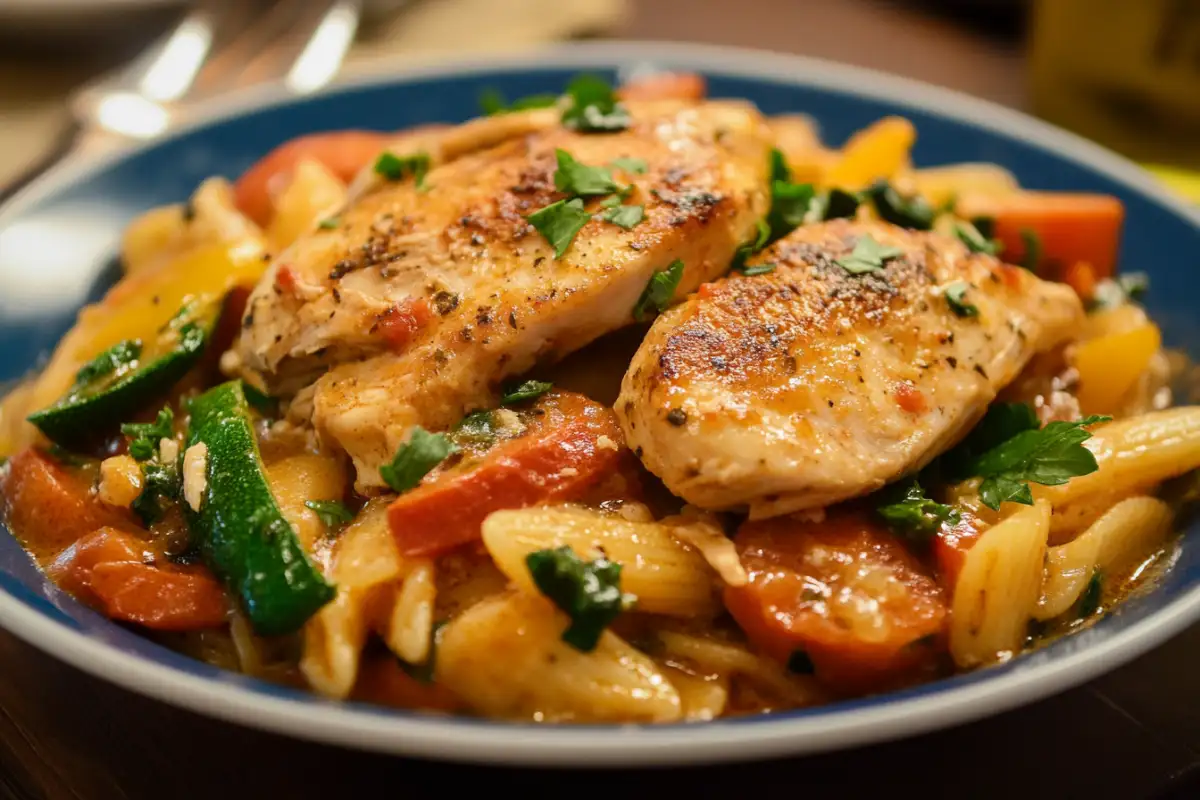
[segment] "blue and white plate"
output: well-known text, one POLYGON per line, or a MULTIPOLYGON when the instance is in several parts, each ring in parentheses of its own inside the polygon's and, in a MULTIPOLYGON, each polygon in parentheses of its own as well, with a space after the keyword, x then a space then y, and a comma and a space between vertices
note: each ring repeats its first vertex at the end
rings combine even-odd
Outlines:
MULTIPOLYGON (((1084 140, 1009 110, 954 93, 868 71, 812 60, 744 51, 653 43, 577 45, 522 57, 466 62, 362 80, 310 98, 288 99, 274 90, 258 90, 222 103, 202 122, 154 143, 95 164, 60 168, 30 186, 0 211, 0 381, 21 375, 66 332, 79 305, 99 295, 115 274, 112 258, 124 223, 151 206, 183 200, 202 179, 215 173, 235 177, 277 143, 304 132, 353 127, 392 130, 424 122, 463 120, 477 113, 479 93, 493 87, 510 97, 559 89, 582 68, 611 74, 648 64, 703 72, 713 96, 747 97, 768 113, 803 112, 815 117, 832 144, 886 114, 906 115, 919 131, 913 158, 918 165, 979 161, 1003 164, 1030 188, 1113 193, 1128 209, 1121 268, 1149 271, 1153 281, 1147 304, 1171 346, 1200 350, 1195 300, 1200 294, 1200 213, 1173 199, 1133 164, 1084 140)), ((289 735, 378 751, 467 761, 590 766, 713 762, 822 751, 905 736, 989 715, 1064 690, 1126 662, 1200 619, 1200 536, 1185 537, 1179 558, 1160 586, 1083 632, 1009 663, 889 695, 789 713, 697 724, 558 727, 433 717, 329 700, 219 670, 160 647, 86 609, 50 585, 8 533, 0 529, 0 624, 37 647, 113 683, 205 714, 289 735)))

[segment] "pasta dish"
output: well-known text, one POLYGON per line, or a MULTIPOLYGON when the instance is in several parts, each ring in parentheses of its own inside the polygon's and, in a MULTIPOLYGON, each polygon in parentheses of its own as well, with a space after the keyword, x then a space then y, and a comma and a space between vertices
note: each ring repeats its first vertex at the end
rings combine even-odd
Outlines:
POLYGON ((125 229, 121 278, 97 304, 85 308, 42 368, 13 387, 0 406, 0 505, 5 523, 61 592, 165 645, 218 666, 337 698, 427 711, 541 722, 679 722, 789 709, 885 692, 1000 662, 1096 621, 1171 565, 1177 519, 1200 461, 1200 409, 1184 405, 1187 363, 1163 348, 1159 329, 1138 303, 1145 276, 1115 271, 1124 209, 1114 196, 1024 190, 1001 165, 978 163, 916 168, 909 157, 917 132, 906 118, 882 118, 834 149, 804 114, 767 116, 742 99, 710 99, 698 75, 659 74, 616 86, 583 74, 558 93, 509 101, 491 92, 478 118, 387 133, 355 130, 312 134, 284 143, 235 180, 206 179, 187 202, 146 211, 125 229))

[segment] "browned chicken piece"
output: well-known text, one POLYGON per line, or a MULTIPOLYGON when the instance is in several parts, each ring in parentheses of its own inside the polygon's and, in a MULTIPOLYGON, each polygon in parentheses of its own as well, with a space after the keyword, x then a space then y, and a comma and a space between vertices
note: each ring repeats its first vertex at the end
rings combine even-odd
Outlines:
POLYGON ((677 496, 706 509, 748 508, 753 519, 824 506, 871 492, 922 466, 956 442, 979 419, 1000 388, 1012 380, 1032 356, 1064 341, 1083 324, 1083 309, 1074 291, 982 254, 972 254, 958 241, 939 234, 909 231, 884 223, 838 220, 799 229, 750 260, 750 264, 776 264, 774 271, 756 276, 733 275, 709 285, 656 320, 628 370, 616 408, 631 447, 677 496), (857 253, 885 253, 883 258, 854 259, 857 253))
POLYGON ((471 409, 493 403, 500 380, 555 360, 633 321, 633 309, 651 277, 680 259, 685 266, 674 296, 681 297, 725 271, 738 245, 753 238, 769 203, 767 177, 770 137, 760 114, 743 102, 630 101, 631 127, 618 133, 584 134, 563 128, 555 110, 486 118, 445 133, 459 143, 449 148, 435 133, 426 142, 434 164, 419 187, 411 180, 367 185, 340 215, 335 229, 314 231, 278 257, 250 299, 237 352, 247 379, 277 394, 292 394, 319 377, 292 403, 291 418, 311 421, 320 434, 344 448, 355 460, 360 491, 383 485, 376 468, 390 459, 415 425, 436 431, 450 426, 471 409), (644 206, 644 219, 628 229, 600 217, 602 197, 588 198, 585 210, 594 213, 561 256, 525 218, 566 196, 554 187, 558 148, 583 164, 597 166, 632 158, 635 167, 613 167, 615 182, 632 187, 621 203, 644 206), (473 140, 487 143, 475 150, 464 143, 473 140))

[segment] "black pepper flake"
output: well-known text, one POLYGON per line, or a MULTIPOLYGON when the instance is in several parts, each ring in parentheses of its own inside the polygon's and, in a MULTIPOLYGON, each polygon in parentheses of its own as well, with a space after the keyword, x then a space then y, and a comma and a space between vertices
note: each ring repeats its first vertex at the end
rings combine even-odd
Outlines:
POLYGON ((957 369, 958 363, 957 358, 953 356, 948 356, 946 359, 947 364, 953 369, 957 369))
POLYGON ((459 304, 459 297, 455 294, 444 290, 436 293, 433 297, 434 306, 438 314, 444 316, 455 310, 459 304))
POLYGON ((636 457, 643 458, 644 450, 642 446, 638 446, 634 451, 636 457))
POLYGON ((245 316, 242 323, 243 328, 247 329, 253 326, 254 322, 255 315, 253 307, 249 311, 245 316))
POLYGON ((188 223, 192 222, 196 216, 196 210, 192 198, 189 198, 183 205, 181 211, 181 215, 183 222, 188 223))
POLYGON ((676 408, 669 411, 666 416, 667 421, 674 426, 682 426, 686 424, 688 418, 686 412, 678 408, 676 408))
POLYGON ((336 263, 329 274, 330 280, 338 280, 347 274, 359 268, 359 263, 349 259, 345 259, 336 263))
POLYGON ((988 376, 986 371, 984 367, 980 364, 976 364, 973 369, 976 372, 986 379, 988 376))
POLYGON ((827 404, 829 408, 833 408, 835 404, 833 400, 829 400, 828 399, 827 404))
POLYGON ((514 329, 518 328, 517 318, 515 310, 509 312, 508 318, 509 326, 514 329))
POLYGON ((483 306, 477 309, 476 318, 477 325, 482 326, 490 325, 492 321, 491 308, 486 306, 483 306))
POLYGON ((341 303, 342 299, 340 292, 336 287, 333 287, 331 292, 333 299, 335 303, 341 303))

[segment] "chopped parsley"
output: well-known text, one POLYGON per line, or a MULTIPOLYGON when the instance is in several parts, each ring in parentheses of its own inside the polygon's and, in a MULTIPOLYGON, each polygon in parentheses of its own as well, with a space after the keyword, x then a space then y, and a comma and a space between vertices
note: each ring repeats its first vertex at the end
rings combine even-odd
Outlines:
MULTIPOLYGON (((1111 420, 1111 417, 1094 415, 1072 422, 1054 421, 1039 429, 1034 418, 1035 427, 1022 430, 1001 441, 972 459, 965 467, 967 474, 983 478, 979 491, 982 502, 995 511, 1005 502, 1033 505, 1029 484, 1062 485, 1072 478, 1095 472, 1098 468, 1095 455, 1081 444, 1093 436, 1086 427, 1111 420)), ((1008 425, 1025 424, 1017 412, 1005 412, 1004 422, 1008 425)))
POLYGON ((565 150, 558 148, 555 152, 558 167, 553 175, 556 189, 570 195, 581 196, 598 196, 617 192, 620 188, 615 182, 609 169, 602 166, 590 166, 577 161, 565 150))
POLYGON ((776 270, 777 264, 770 262, 757 264, 743 267, 740 272, 747 277, 752 277, 771 273, 776 270))
POLYGON ((493 88, 485 90, 479 97, 480 106, 485 115, 489 116, 523 110, 549 107, 558 103, 559 95, 551 93, 540 93, 520 98, 509 104, 502 93, 493 88))
POLYGON ((324 525, 331 530, 335 530, 348 523, 354 518, 354 514, 344 504, 335 501, 309 500, 303 504, 308 508, 316 513, 324 525))
POLYGON ((656 273, 651 277, 633 309, 633 316, 636 321, 643 321, 652 309, 660 313, 666 310, 683 276, 684 270, 684 265, 682 261, 677 259, 664 270, 656 273))
POLYGON ((960 481, 972 476, 971 468, 974 461, 981 455, 1024 431, 1036 430, 1041 426, 1033 408, 1025 403, 993 403, 984 416, 958 445, 938 459, 933 466, 950 481, 960 481))
POLYGON ((778 148, 772 148, 769 154, 769 178, 772 183, 777 181, 780 182, 790 183, 792 175, 790 168, 786 161, 786 158, 778 148))
POLYGON ((158 451, 160 440, 165 438, 169 439, 174 436, 173 426, 174 420, 174 413, 169 405, 163 407, 158 413, 153 423, 126 423, 119 426, 122 434, 131 438, 128 449, 130 455, 138 461, 146 461, 153 458, 158 451))
POLYGON ((630 157, 620 157, 612 160, 609 164, 611 168, 620 170, 634 174, 643 174, 647 172, 648 168, 647 162, 643 159, 630 157))
POLYGON ((853 274, 861 274, 882 271, 886 261, 903 255, 903 251, 899 248, 884 245, 878 242, 867 233, 859 237, 851 253, 833 262, 853 274))
POLYGON ((492 411, 488 410, 478 410, 470 413, 459 422, 452 432, 453 439, 457 442, 467 442, 477 444, 493 444, 498 436, 492 411))
POLYGON ((526 219, 555 249, 555 259, 561 258, 575 237, 591 218, 590 214, 583 209, 583 200, 577 198, 569 200, 559 200, 529 215, 526 219))
POLYGON ((854 217, 861 202, 860 196, 856 193, 841 189, 835 188, 830 190, 824 199, 821 219, 826 220, 841 218, 850 218, 854 217))
POLYGON ((952 311, 959 317, 976 317, 979 312, 977 306, 965 301, 965 295, 971 287, 966 281, 957 281, 947 286, 944 291, 944 295, 952 311))
POLYGON ((931 230, 935 215, 934 209, 921 196, 904 197, 884 179, 876 182, 866 189, 865 194, 873 203, 880 218, 902 227, 920 230, 931 230))
POLYGON ((567 88, 568 104, 562 115, 562 122, 566 127, 585 133, 602 133, 619 131, 628 128, 631 120, 624 106, 620 104, 610 84, 604 79, 594 75, 580 75, 573 79, 567 88))
POLYGON ((396 492, 405 492, 417 486, 425 475, 453 453, 457 451, 457 447, 443 434, 432 434, 418 426, 413 429, 408 441, 400 446, 391 462, 380 467, 379 472, 386 484, 396 492))
POLYGON ((954 224, 954 233, 957 238, 966 245, 971 252, 988 254, 994 256, 998 255, 1002 247, 1001 243, 986 237, 973 225, 967 222, 959 222, 954 224))
POLYGON ((768 243, 771 233, 771 228, 769 222, 763 218, 756 221, 756 234, 754 239, 744 243, 738 247, 734 254, 731 266, 734 270, 745 272, 745 261, 752 255, 762 250, 768 243))
POLYGON ((69 451, 56 443, 51 443, 46 450, 47 455, 64 466, 79 467, 85 466, 88 462, 86 458, 77 455, 69 451))
POLYGON ((329 230, 336 229, 341 223, 340 217, 336 216, 332 216, 321 220, 318 224, 318 229, 325 230, 329 230))
POLYGON ((167 504, 177 501, 180 495, 182 484, 177 464, 165 465, 148 461, 141 465, 143 477, 143 490, 131 505, 132 510, 140 517, 144 524, 149 525, 156 521, 165 513, 167 504))
POLYGON ((772 183, 772 202, 767 218, 770 233, 769 242, 780 239, 805 222, 816 198, 815 190, 811 184, 798 184, 777 180, 772 183))
POLYGON ((884 494, 884 502, 876 508, 877 512, 896 533, 921 541, 926 540, 944 524, 956 525, 961 519, 961 513, 953 507, 936 502, 928 497, 919 482, 914 481, 884 494))
POLYGON ((1101 607, 1103 596, 1103 587, 1104 573, 1100 568, 1095 568, 1078 600, 1077 611, 1079 619, 1085 619, 1094 615, 1101 607))
POLYGON ((1023 244, 1024 251, 1021 259, 1020 266, 1036 274, 1042 257, 1042 244, 1040 236, 1035 230, 1028 228, 1022 228, 1020 234, 1023 244))
POLYGON ((417 152, 407 156, 401 157, 385 150, 377 159, 373 168, 375 173, 391 181, 400 181, 410 177, 415 178, 415 184, 418 189, 424 188, 424 181, 431 164, 430 156, 424 152, 417 152))
POLYGON ((526 564, 538 590, 569 616, 572 622, 563 633, 562 640, 581 652, 590 652, 595 649, 603 632, 621 612, 632 605, 637 599, 631 595, 623 594, 620 589, 621 566, 601 556, 590 562, 581 560, 568 545, 554 549, 544 549, 530 553, 526 558, 526 564))
POLYGON ((533 380, 527 380, 518 384, 511 384, 505 387, 501 400, 501 405, 512 405, 540 397, 550 391, 553 387, 552 382, 533 380))
POLYGON ((600 215, 603 220, 619 226, 625 229, 632 229, 644 219, 644 207, 640 205, 612 205, 600 215))

